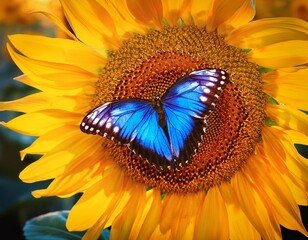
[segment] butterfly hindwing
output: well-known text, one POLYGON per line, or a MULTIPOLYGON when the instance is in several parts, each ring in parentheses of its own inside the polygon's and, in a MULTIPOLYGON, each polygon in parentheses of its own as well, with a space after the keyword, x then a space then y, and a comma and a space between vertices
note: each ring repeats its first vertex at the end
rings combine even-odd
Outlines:
POLYGON ((128 99, 124 100, 120 100, 106 103, 92 110, 83 120, 80 127, 82 131, 87 133, 101 135, 121 144, 127 144, 131 150, 147 159, 157 155, 157 158, 171 161, 172 157, 168 141, 161 127, 159 126, 158 121, 159 117, 152 104, 147 101, 136 99, 128 99))

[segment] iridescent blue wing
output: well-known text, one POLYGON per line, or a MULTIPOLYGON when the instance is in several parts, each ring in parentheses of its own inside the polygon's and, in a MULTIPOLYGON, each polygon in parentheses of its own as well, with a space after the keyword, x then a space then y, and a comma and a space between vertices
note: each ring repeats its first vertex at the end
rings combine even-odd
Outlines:
POLYGON ((225 71, 217 69, 202 69, 191 73, 177 82, 166 92, 162 98, 162 101, 171 151, 174 158, 173 163, 175 169, 187 164, 196 150, 206 129, 206 118, 214 108, 222 91, 225 87, 229 80, 229 76, 225 71))
POLYGON ((161 165, 168 165, 168 162, 172 160, 172 156, 168 140, 163 130, 159 124, 159 116, 152 103, 138 99, 125 99, 106 103, 96 108, 86 115, 81 124, 80 127, 83 132, 96 135, 100 135, 119 143, 127 145, 135 153, 140 155, 151 163, 161 165))
POLYGON ((150 163, 161 169, 177 169, 187 164, 198 145, 205 130, 205 118, 215 106, 222 91, 228 81, 228 74, 224 71, 216 69, 202 69, 194 72, 176 82, 164 95, 161 100, 151 102, 138 99, 131 99, 117 100, 101 105, 90 112, 83 120, 80 127, 83 132, 100 135, 108 138, 121 144, 126 144, 134 152, 150 163))

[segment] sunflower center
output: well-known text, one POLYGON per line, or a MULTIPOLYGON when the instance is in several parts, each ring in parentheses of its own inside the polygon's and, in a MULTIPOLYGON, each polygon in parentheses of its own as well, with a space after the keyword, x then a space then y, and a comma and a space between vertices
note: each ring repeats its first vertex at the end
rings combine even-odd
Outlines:
POLYGON ((145 35, 136 35, 132 38, 123 42, 123 46, 116 51, 110 52, 109 60, 101 73, 96 86, 96 94, 93 100, 93 107, 100 105, 108 101, 116 99, 137 98, 150 100, 157 96, 161 97, 177 80, 195 70, 207 68, 218 68, 228 72, 231 82, 223 92, 215 109, 207 119, 207 124, 206 132, 198 149, 197 154, 193 156, 189 164, 178 170, 173 169, 161 171, 130 151, 126 146, 119 146, 108 139, 103 143, 112 150, 115 161, 120 165, 133 180, 144 183, 145 185, 159 188, 164 192, 188 193, 206 189, 230 179, 236 172, 242 168, 254 151, 256 144, 260 141, 261 131, 264 123, 265 115, 264 111, 266 99, 262 91, 260 77, 257 66, 247 61, 244 51, 228 45, 224 41, 222 37, 215 33, 209 33, 204 29, 200 29, 195 26, 187 26, 185 27, 167 27, 161 31, 151 30, 145 35))

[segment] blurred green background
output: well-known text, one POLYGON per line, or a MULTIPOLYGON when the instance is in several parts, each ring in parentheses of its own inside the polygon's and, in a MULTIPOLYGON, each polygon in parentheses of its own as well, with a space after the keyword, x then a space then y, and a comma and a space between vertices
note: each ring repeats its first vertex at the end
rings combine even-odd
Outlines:
MULTIPOLYGON (((49 182, 45 182, 30 184, 26 184, 19 180, 18 175, 27 165, 36 160, 40 156, 27 156, 23 162, 20 161, 19 151, 31 144, 35 138, 21 135, 0 126, 0 232, 3 239, 24 239, 22 230, 26 221, 32 218, 49 212, 61 210, 69 210, 77 200, 79 196, 67 199, 63 199, 54 197, 36 199, 31 195, 31 191, 46 187, 49 182)), ((7 35, 17 33, 22 33, 41 34, 46 36, 59 37, 64 37, 53 24, 41 16, 30 14, 29 16, 29 11, 37 9, 46 9, 54 11, 58 16, 62 17, 58 0, 0 0, 0 101, 7 101, 19 98, 37 91, 12 79, 22 74, 11 60, 6 50, 7 35)), ((283 0, 259 0, 257 3, 257 18, 285 16, 293 16, 302 18, 308 20, 308 0, 297 0, 293 1, 283 0)), ((282 228, 284 239, 305 239, 302 235, 296 232, 283 229, 282 228)), ((15 117, 21 113, 7 112, 0 112, 0 121, 7 121, 15 117)), ((307 228, 308 218, 308 207, 301 207, 302 216, 307 228)), ((307 159, 308 153, 307 147, 302 146, 298 149, 307 159)))

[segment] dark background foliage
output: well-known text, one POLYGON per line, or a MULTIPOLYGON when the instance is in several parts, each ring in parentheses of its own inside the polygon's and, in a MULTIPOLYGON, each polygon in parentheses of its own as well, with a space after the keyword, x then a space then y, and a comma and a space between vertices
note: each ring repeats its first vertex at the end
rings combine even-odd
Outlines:
MULTIPOLYGON (((49 212, 63 210, 69 210, 77 200, 79 196, 65 199, 55 197, 35 199, 30 193, 34 190, 48 187, 49 181, 30 184, 25 184, 18 177, 20 172, 28 165, 37 159, 40 156, 26 156, 23 162, 21 161, 19 151, 25 148, 33 142, 36 138, 18 134, 0 125, 0 232, 3 239, 24 239, 22 230, 27 220, 49 212)), ((53 36, 57 33, 55 26, 44 23, 39 19, 33 19, 26 21, 23 19, 17 18, 11 22, 0 23, 0 101, 7 101, 19 98, 28 95, 37 91, 37 90, 13 80, 13 78, 21 75, 21 72, 11 60, 6 49, 6 43, 8 42, 7 35, 18 33, 31 33, 35 34, 39 33, 48 36, 53 36)), ((0 121, 8 121, 22 113, 5 111, 0 113, 0 121)))

